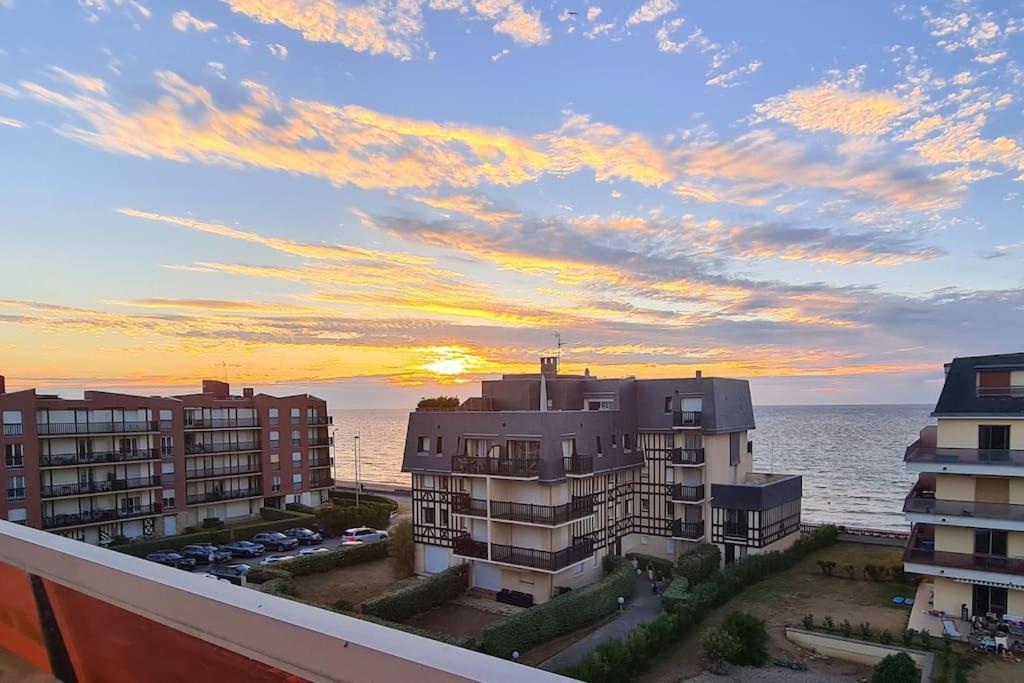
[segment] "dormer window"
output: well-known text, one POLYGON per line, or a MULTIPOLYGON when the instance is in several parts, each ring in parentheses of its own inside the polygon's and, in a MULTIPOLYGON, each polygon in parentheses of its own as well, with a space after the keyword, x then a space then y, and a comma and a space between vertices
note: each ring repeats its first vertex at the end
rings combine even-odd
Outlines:
POLYGON ((1015 372, 1007 369, 979 370, 976 376, 977 397, 982 398, 1013 398, 1024 397, 1024 373, 1019 371, 1015 372))

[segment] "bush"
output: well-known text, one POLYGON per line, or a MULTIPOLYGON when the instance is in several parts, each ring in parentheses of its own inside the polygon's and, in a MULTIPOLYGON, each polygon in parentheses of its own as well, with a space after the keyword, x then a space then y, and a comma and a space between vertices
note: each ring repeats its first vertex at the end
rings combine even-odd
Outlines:
POLYGON ((678 613, 681 609, 688 601, 688 581, 682 577, 676 577, 662 593, 661 600, 662 607, 667 611, 673 613, 678 613))
POLYGON ((362 503, 358 506, 353 505, 345 507, 333 506, 318 511, 315 516, 317 522, 325 526, 335 533, 340 533, 350 528, 364 526, 382 529, 387 528, 390 520, 390 511, 386 506, 376 503, 362 503))
POLYGON ((417 404, 417 408, 457 408, 460 406, 461 402, 459 398, 455 396, 450 397, 444 396, 438 396, 440 397, 426 398, 421 399, 417 404))
POLYGON ((183 534, 194 534, 199 532, 201 530, 195 526, 187 526, 182 530, 183 534))
POLYGON ((271 580, 280 578, 285 579, 291 579, 293 575, 289 572, 284 570, 271 567, 261 567, 257 566, 252 568, 246 576, 247 583, 256 584, 262 584, 271 580))
POLYGON ((299 503, 288 503, 285 505, 285 509, 292 512, 296 512, 306 514, 312 514, 316 511, 312 507, 299 503))
POLYGON ((856 567, 851 564, 847 564, 849 565, 844 565, 843 570, 847 577, 852 580, 856 580, 856 567))
POLYGON ((692 585, 702 582, 718 569, 721 563, 721 552, 717 545, 711 544, 699 544, 695 549, 682 555, 677 559, 675 567, 675 574, 685 578, 692 585))
POLYGON ((817 563, 822 571, 823 575, 830 577, 832 576, 837 563, 833 561, 827 560, 818 560, 817 563))
POLYGON ((765 621, 749 613, 737 611, 729 614, 722 623, 721 630, 735 638, 740 643, 740 648, 735 658, 728 661, 739 665, 762 666, 768 661, 767 645, 769 637, 765 621))
POLYGON ((260 588, 261 592, 281 596, 294 596, 295 592, 295 587, 293 579, 289 576, 288 578, 274 578, 262 584, 260 588))
POLYGON ((844 620, 840 625, 840 631, 844 637, 850 638, 852 634, 852 626, 848 620, 844 619, 844 620))
POLYGON ((862 622, 859 626, 859 630, 861 637, 865 640, 871 640, 873 633, 869 622, 862 622))
POLYGON ((224 522, 220 518, 214 517, 203 518, 201 525, 202 529, 222 529, 224 526, 224 522))
POLYGON ((879 582, 883 581, 887 573, 886 568, 879 566, 869 564, 864 566, 864 574, 866 579, 875 582, 879 582))
POLYGON ((120 534, 116 534, 111 540, 108 547, 123 545, 130 543, 132 541, 127 537, 120 534))
POLYGON ((267 507, 265 507, 260 509, 259 513, 261 518, 266 521, 293 520, 297 520, 298 516, 283 510, 267 507))
POLYGON ((354 607, 352 603, 344 598, 341 598, 332 603, 332 608, 344 612, 354 612, 354 607))
POLYGON ((710 671, 723 676, 729 672, 727 665, 725 664, 735 662, 739 656, 742 648, 740 641, 729 633, 721 629, 712 629, 707 632, 702 640, 702 647, 709 663, 710 671))
POLYGON ((361 545, 347 547, 343 550, 337 550, 298 557, 292 560, 277 563, 270 567, 254 567, 247 576, 247 582, 262 583, 285 573, 290 577, 299 577, 384 558, 388 555, 387 543, 369 543, 361 545))
POLYGON ((902 639, 903 645, 907 647, 911 647, 917 635, 917 631, 911 628, 903 632, 902 639))
POLYGON ((390 550, 392 569, 395 576, 401 578, 411 576, 415 573, 415 544, 413 534, 413 526, 411 520, 404 520, 393 529, 390 538, 390 550))
POLYGON ((927 629, 923 629, 919 632, 919 636, 922 648, 927 651, 930 651, 932 648, 932 639, 930 634, 927 629))
POLYGON ((920 682, 921 675, 910 656, 903 652, 889 655, 882 659, 874 668, 871 679, 872 683, 916 683, 920 682))
POLYGON ((826 615, 824 619, 824 625, 827 631, 831 634, 835 629, 835 625, 833 619, 830 615, 826 615))
POLYGON ((879 642, 886 645, 892 642, 893 638, 891 633, 887 630, 882 630, 879 634, 879 642))
POLYGON ((433 608, 459 595, 468 588, 469 574, 469 565, 461 564, 433 575, 413 585, 400 589, 363 603, 362 608, 363 613, 391 621, 402 621, 433 608))
POLYGON ((494 622, 484 627, 481 642, 481 649, 488 654, 508 658, 514 650, 523 652, 536 645, 595 622, 618 610, 617 598, 621 596, 628 599, 635 592, 636 576, 630 563, 623 558, 617 557, 611 560, 612 571, 599 581, 583 588, 565 593, 552 599, 546 603, 532 607, 507 618, 494 622))
POLYGON ((302 526, 312 519, 309 516, 290 514, 286 518, 270 521, 259 521, 226 527, 220 530, 199 530, 194 527, 186 527, 180 535, 147 539, 142 541, 135 541, 113 548, 117 551, 139 557, 143 557, 152 552, 165 549, 180 550, 186 545, 211 543, 222 544, 237 540, 247 540, 257 533, 264 532, 284 531, 297 526, 302 526))
MULTIPOLYGON (((388 508, 390 512, 397 512, 399 508, 398 502, 391 498, 376 494, 360 493, 359 498, 360 504, 367 503, 372 503, 382 505, 388 508)), ((355 492, 343 491, 330 491, 330 497, 331 503, 340 507, 350 507, 356 505, 356 496, 355 492)))
POLYGON ((652 565, 656 574, 660 574, 667 579, 672 576, 674 571, 674 566, 673 562, 668 560, 638 553, 630 553, 625 556, 628 560, 636 559, 640 569, 646 572, 648 564, 652 565))
POLYGON ((814 630, 814 619, 812 614, 808 613, 803 616, 801 621, 805 629, 810 630, 814 630))

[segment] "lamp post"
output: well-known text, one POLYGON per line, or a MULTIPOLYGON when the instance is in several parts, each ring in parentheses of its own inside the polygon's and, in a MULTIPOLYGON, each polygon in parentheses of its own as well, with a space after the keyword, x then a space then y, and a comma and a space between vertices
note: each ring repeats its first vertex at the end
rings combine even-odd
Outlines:
POLYGON ((359 506, 360 487, 361 489, 360 478, 360 438, 358 434, 354 436, 353 450, 355 477, 356 479, 356 506, 359 506))
POLYGON ((341 428, 340 426, 330 429, 330 448, 332 452, 332 477, 336 476, 335 468, 337 465, 337 453, 336 434, 341 428))

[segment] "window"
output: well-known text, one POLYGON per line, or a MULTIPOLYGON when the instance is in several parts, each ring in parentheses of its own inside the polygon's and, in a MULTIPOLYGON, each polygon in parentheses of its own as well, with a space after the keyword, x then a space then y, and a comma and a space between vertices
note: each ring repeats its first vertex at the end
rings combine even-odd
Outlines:
POLYGON ((446 509, 440 509, 440 525, 443 527, 449 527, 449 511, 446 509))
POLYGON ((13 509, 9 509, 8 514, 8 521, 19 524, 25 525, 27 522, 27 512, 25 508, 15 508, 13 509))
POLYGON ((974 584, 972 588, 972 599, 973 615, 978 616, 994 613, 998 618, 1007 612, 1008 598, 1008 592, 1006 587, 992 587, 978 584, 974 584))
POLYGON ((417 453, 422 455, 423 454, 428 454, 430 450, 431 445, 431 441, 430 437, 422 436, 417 437, 417 453))
POLYGON ((302 473, 296 473, 292 475, 292 486, 293 490, 298 490, 302 488, 302 473))
POLYGON ((740 435, 737 431, 729 434, 730 440, 730 465, 735 466, 740 464, 740 459, 741 455, 740 450, 740 435))
POLYGON ((584 569, 584 564, 581 562, 574 566, 573 572, 575 575, 579 575, 583 573, 584 569))
POLYGON ((301 466, 301 452, 292 452, 292 463, 293 467, 296 466, 301 466))
POLYGON ((8 501, 25 500, 25 477, 22 475, 14 475, 9 478, 8 485, 7 497, 8 501))
POLYGON ((271 469, 275 471, 280 471, 280 457, 278 453, 273 453, 270 455, 271 469))
POLYGON ((975 529, 974 552, 979 554, 994 555, 1003 557, 1007 557, 1008 541, 1008 532, 996 530, 975 529))
POLYGON ((616 448, 617 446, 617 434, 613 432, 611 435, 611 444, 612 448, 616 448))
POLYGON ((269 435, 270 443, 271 448, 277 448, 279 445, 279 431, 271 431, 269 435))
POLYGON ((279 408, 270 408, 268 412, 269 422, 269 426, 279 426, 279 408))
POLYGON ((160 441, 161 455, 173 455, 173 436, 161 436, 160 441))
POLYGON ((673 555, 675 552, 674 544, 674 540, 670 538, 666 542, 666 554, 673 555))
POLYGON ((648 514, 650 509, 649 499, 644 498, 640 500, 641 514, 648 514))
POLYGON ((300 418, 301 412, 300 408, 291 408, 290 412, 291 422, 298 422, 300 418))
POLYGON ((1010 425, 979 425, 978 429, 979 437, 979 449, 993 449, 1006 450, 1010 448, 1010 425))
POLYGON ((272 479, 272 486, 271 488, 273 492, 279 492, 281 489, 281 480, 280 476, 275 475, 272 479))
POLYGON ((3 411, 2 415, 3 427, 3 436, 8 437, 12 437, 21 436, 23 432, 22 421, 22 415, 21 411, 3 411))
POLYGON ((614 399, 585 399, 585 408, 589 411, 609 411, 614 410, 614 399))
POLYGON ((175 463, 171 462, 161 463, 161 473, 164 475, 169 475, 173 476, 175 472, 175 463))
POLYGON ((512 459, 523 460, 531 460, 539 458, 539 453, 540 441, 514 440, 509 440, 507 443, 507 449, 508 457, 512 459))
POLYGON ((7 468, 20 468, 24 466, 23 444, 19 443, 11 443, 5 445, 5 460, 7 468))
POLYGON ((664 413, 672 413, 672 397, 665 397, 664 402, 664 413))
POLYGON ((648 543, 648 537, 645 535, 641 535, 640 539, 641 543, 641 545, 647 545, 648 543))
POLYGON ((433 525, 435 524, 435 509, 432 507, 423 507, 422 510, 423 515, 423 520, 424 524, 433 525))
POLYGON ((298 430, 292 430, 291 435, 291 442, 292 446, 299 446, 301 443, 301 432, 298 430))
POLYGON ((628 516, 632 515, 632 500, 627 498, 624 502, 624 516, 628 516))
POLYGON ((175 491, 172 489, 166 489, 162 491, 163 510, 173 510, 176 506, 175 491))
POLYGON ((600 436, 596 436, 596 452, 597 456, 603 456, 601 440, 600 436))
POLYGON ((674 479, 675 473, 673 468, 669 467, 665 469, 665 482, 670 484, 674 483, 674 479))
POLYGON ((439 456, 443 455, 443 437, 439 435, 436 439, 436 455, 439 456))
POLYGON ((633 446, 632 435, 629 433, 623 433, 623 439, 622 437, 623 444, 623 448, 627 451, 631 451, 633 446))

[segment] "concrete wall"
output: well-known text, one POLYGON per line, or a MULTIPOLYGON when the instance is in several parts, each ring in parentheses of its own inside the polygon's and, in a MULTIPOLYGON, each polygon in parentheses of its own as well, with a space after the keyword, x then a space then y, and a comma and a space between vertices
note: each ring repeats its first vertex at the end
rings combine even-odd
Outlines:
POLYGON ((1008 417, 992 420, 950 419, 939 418, 938 423, 938 446, 949 448, 978 448, 978 425, 1010 425, 1010 448, 1016 450, 1024 450, 1024 420, 1008 417))
POLYGON ((959 582, 947 578, 935 577, 934 582, 934 593, 933 604, 934 608, 959 617, 962 605, 966 604, 969 610, 972 608, 973 598, 973 590, 971 584, 959 582))
POLYGON ((974 550, 974 530, 969 528, 946 526, 935 526, 935 550, 960 553, 973 554, 974 550))
POLYGON ((552 576, 546 573, 533 571, 526 569, 517 569, 506 567, 501 567, 501 587, 505 589, 528 593, 533 595, 535 603, 544 603, 552 597, 552 576))
POLYGON ((948 474, 936 474, 936 498, 940 500, 967 501, 974 501, 975 491, 974 477, 970 475, 948 474))
POLYGON ((786 638, 804 648, 810 649, 822 654, 844 660, 873 666, 889 655, 903 652, 910 656, 921 671, 923 681, 930 681, 934 662, 934 655, 916 650, 906 649, 891 645, 887 646, 838 636, 792 628, 786 628, 786 638))

